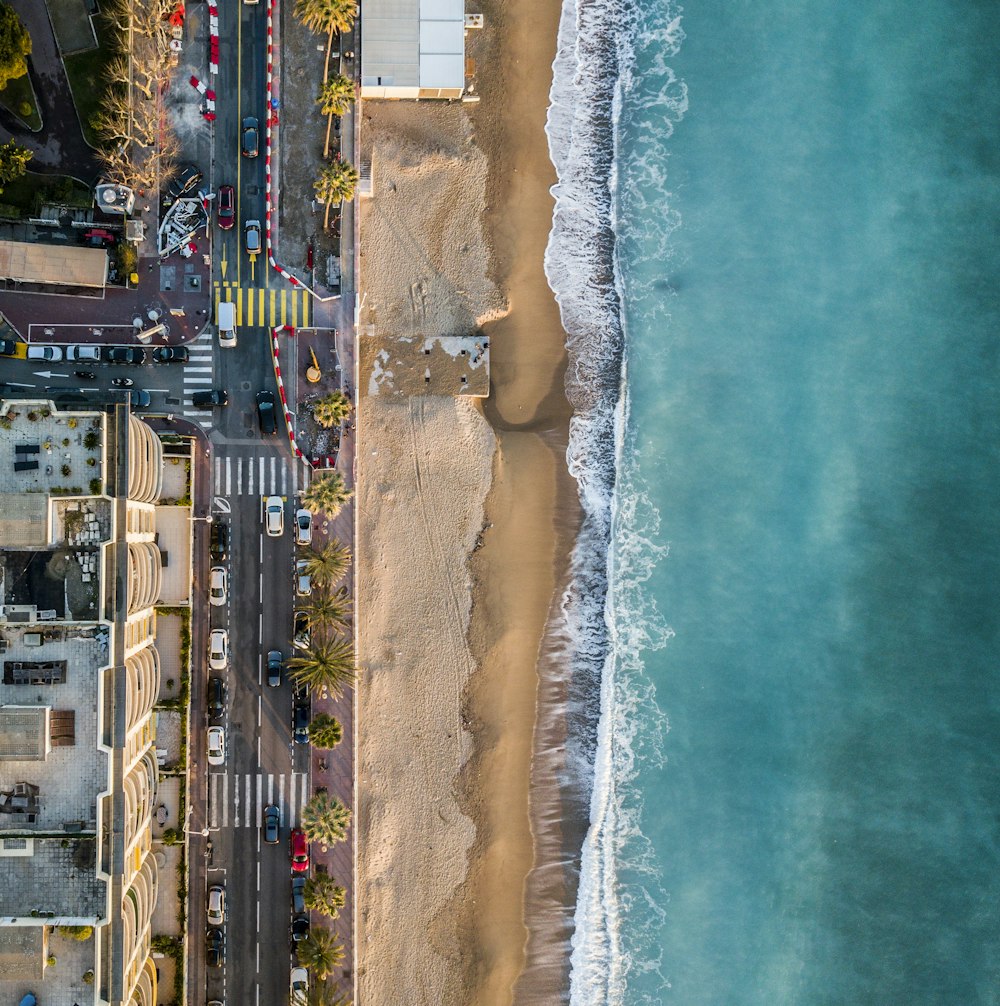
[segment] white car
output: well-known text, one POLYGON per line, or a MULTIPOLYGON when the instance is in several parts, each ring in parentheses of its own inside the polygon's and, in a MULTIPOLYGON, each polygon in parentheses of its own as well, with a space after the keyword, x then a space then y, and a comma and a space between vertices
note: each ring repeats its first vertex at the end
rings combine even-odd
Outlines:
POLYGON ((82 345, 80 346, 69 346, 66 350, 66 360, 70 362, 98 362, 101 358, 101 351, 100 346, 82 345))
POLYGON ((295 527, 296 545, 307 546, 311 543, 312 537, 311 513, 305 509, 300 509, 296 512, 295 523, 295 527))
POLYGON ((210 634, 209 665, 212 670, 226 670, 228 663, 228 632, 224 629, 213 629, 210 634))
POLYGON ((210 765, 218 766, 225 764, 225 739, 224 728, 220 726, 213 726, 208 729, 208 761, 210 765))
POLYGON ((271 496, 266 499, 265 506, 265 524, 267 536, 278 537, 283 534, 283 523, 284 501, 280 496, 271 496))
POLYGON ((308 560, 301 559, 296 562, 296 594, 299 596, 307 596, 311 595, 311 575, 307 572, 308 566, 308 560))
POLYGON ((308 974, 305 968, 301 967, 295 967, 291 969, 290 980, 290 1006, 304 1006, 308 1001, 308 974))
POLYGON ((27 360, 39 360, 47 362, 60 362, 63 358, 62 349, 56 346, 40 345, 29 345, 27 349, 26 356, 27 360))
POLYGON ((225 891, 223 887, 218 885, 213 885, 208 892, 208 901, 207 920, 209 925, 214 926, 219 926, 223 925, 225 917, 225 891))
POLYGON ((220 566, 211 567, 210 574, 210 604, 214 606, 220 606, 225 605, 227 598, 227 576, 225 568, 220 566))

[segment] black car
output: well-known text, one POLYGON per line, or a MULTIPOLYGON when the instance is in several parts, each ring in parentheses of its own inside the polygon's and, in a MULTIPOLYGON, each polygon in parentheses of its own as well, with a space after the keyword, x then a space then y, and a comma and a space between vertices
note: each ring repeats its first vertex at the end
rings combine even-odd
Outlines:
POLYGON ((273 650, 268 652, 267 662, 268 678, 268 684, 271 688, 280 686, 282 678, 283 663, 283 659, 281 651, 273 650))
POLYGON ((188 362, 189 358, 189 351, 187 347, 180 346, 178 347, 159 347, 153 350, 152 356, 154 361, 162 363, 171 362, 188 362))
POLYGON ((192 396, 192 405, 196 408, 209 409, 215 407, 222 407, 228 405, 228 394, 225 390, 219 389, 211 389, 213 390, 195 392, 192 396))
POLYGON ((304 744, 308 742, 309 738, 308 729, 310 721, 310 709, 308 704, 296 703, 293 709, 293 738, 296 743, 304 744))
POLYGON ((105 358, 107 362, 118 364, 140 365, 145 363, 146 359, 146 355, 145 351, 142 347, 132 346, 116 346, 108 349, 105 358))
POLYGON ((311 643, 311 639, 310 626, 308 614, 304 611, 299 610, 294 612, 293 639, 293 646, 300 649, 308 649, 311 643))
POLYGON ((309 917, 305 915, 298 915, 293 918, 291 926, 291 931, 292 941, 296 943, 308 938, 310 925, 309 917))
POLYGON ((0 339, 0 356, 13 356, 16 351, 16 343, 14 340, 4 339, 0 339))
POLYGON ((256 397, 256 402, 261 433, 265 435, 275 435, 277 428, 276 419, 275 396, 272 391, 259 391, 256 397))
POLYGON ((181 167, 175 177, 169 182, 167 190, 169 196, 176 199, 197 186, 203 177, 202 172, 192 164, 188 164, 181 167))
POLYGON ((280 823, 280 812, 278 807, 274 805, 269 805, 265 807, 263 817, 264 841, 267 844, 277 844, 279 841, 280 823))
POLYGON ((221 719, 225 710, 226 693, 225 684, 222 679, 215 677, 210 677, 208 683, 208 698, 207 705, 210 721, 217 721, 221 719))
POLYGON ((134 409, 148 408, 151 402, 151 396, 149 392, 145 390, 137 389, 139 390, 131 390, 127 392, 131 407, 134 409))
POLYGON ((254 117, 247 117, 243 119, 241 137, 241 147, 243 156, 250 158, 254 158, 258 156, 259 143, 259 127, 258 120, 254 117))
POLYGON ((225 952, 225 941, 223 930, 217 927, 210 927, 206 935, 206 963, 209 968, 221 968, 224 962, 225 952))
POLYGON ((303 876, 292 876, 291 885, 292 911, 297 915, 305 912, 304 893, 306 878, 303 876))
POLYGON ((212 558, 219 561, 223 561, 227 558, 229 538, 229 529, 227 524, 219 522, 214 522, 211 526, 210 549, 212 558))

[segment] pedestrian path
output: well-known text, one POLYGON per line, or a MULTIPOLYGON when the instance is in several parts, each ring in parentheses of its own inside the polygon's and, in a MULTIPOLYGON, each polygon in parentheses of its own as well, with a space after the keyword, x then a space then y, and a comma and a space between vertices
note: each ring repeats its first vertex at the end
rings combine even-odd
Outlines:
POLYGON ((235 304, 236 322, 237 327, 266 327, 271 328, 288 325, 294 328, 310 327, 312 319, 312 296, 304 289, 245 288, 223 282, 215 285, 215 317, 218 313, 218 304, 222 301, 230 301, 235 304))
POLYGON ((184 365, 182 377, 183 383, 183 415, 207 429, 212 427, 213 410, 194 409, 191 404, 191 397, 195 392, 211 390, 213 383, 213 352, 212 331, 208 329, 195 340, 188 344, 189 362, 184 365))
POLYGON ((211 772, 209 776, 209 828, 262 828, 264 807, 273 804, 279 807, 282 828, 294 828, 300 826, 302 810, 308 798, 308 773, 293 772, 280 774, 211 772))
POLYGON ((294 496, 308 485, 309 471, 302 463, 275 454, 263 455, 242 454, 224 455, 216 454, 213 463, 213 495, 217 497, 278 495, 284 497, 294 496))

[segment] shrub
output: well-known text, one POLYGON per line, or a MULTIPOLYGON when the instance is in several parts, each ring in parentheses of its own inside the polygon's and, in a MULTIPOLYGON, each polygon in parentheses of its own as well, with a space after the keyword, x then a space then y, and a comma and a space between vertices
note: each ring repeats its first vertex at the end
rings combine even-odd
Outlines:
POLYGON ((89 467, 96 467, 97 463, 97 459, 93 457, 89 457, 86 462, 89 467))
POLYGON ((70 417, 67 421, 68 428, 73 429, 77 428, 78 424, 78 421, 76 417, 70 417))
POLYGON ((68 938, 82 942, 89 940, 93 934, 93 927, 89 925, 67 925, 57 927, 59 934, 68 938))
POLYGON ((63 464, 61 467, 61 472, 62 476, 66 477, 70 476, 71 472, 71 467, 67 464, 63 464))
POLYGON ((38 415, 34 411, 30 411, 26 414, 29 421, 34 422, 38 420, 38 415))
POLYGON ((84 438, 84 446, 89 450, 96 449, 100 443, 100 438, 96 431, 88 431, 84 438))
POLYGON ((63 438, 62 443, 63 447, 68 447, 70 444, 70 439, 68 438, 63 438))
POLYGON ((92 478, 89 483, 89 489, 90 495, 100 495, 102 490, 102 480, 99 478, 92 478))

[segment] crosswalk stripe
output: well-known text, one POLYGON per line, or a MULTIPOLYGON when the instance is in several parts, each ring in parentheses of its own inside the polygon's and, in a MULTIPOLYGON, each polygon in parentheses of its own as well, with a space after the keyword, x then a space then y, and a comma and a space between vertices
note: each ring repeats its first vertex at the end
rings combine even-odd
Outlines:
POLYGON ((214 459, 214 495, 221 495, 221 456, 216 455, 214 459))
POLYGON ((248 465, 248 494, 253 496, 254 480, 254 466, 251 461, 248 465))
POLYGON ((268 774, 267 779, 267 800, 268 804, 274 804, 274 774, 268 774))
POLYGON ((236 481, 238 489, 238 493, 241 493, 241 488, 243 481, 242 477, 243 461, 243 457, 237 457, 236 477, 236 481))
POLYGON ((232 473, 231 468, 231 458, 227 457, 226 459, 226 488, 225 495, 231 495, 231 477, 232 473))
POLYGON ((210 376, 206 377, 185 377, 183 382, 185 386, 192 384, 211 384, 214 379, 210 376))
POLYGON ((283 460, 281 467, 281 495, 286 498, 287 495, 287 466, 283 460))
POLYGON ((259 465, 259 482, 263 490, 265 480, 265 460, 263 456, 258 459, 259 465))
POLYGON ((262 774, 257 773, 256 789, 257 823, 257 827, 260 828, 262 824, 262 774))
POLYGON ((249 809, 251 801, 251 775, 247 774, 245 777, 245 788, 247 812, 246 817, 246 825, 249 826, 250 822, 250 818, 249 809))
POLYGON ((184 372, 185 376, 192 373, 211 373, 213 369, 211 366, 186 366, 184 372))

